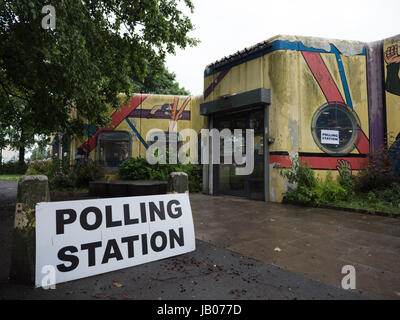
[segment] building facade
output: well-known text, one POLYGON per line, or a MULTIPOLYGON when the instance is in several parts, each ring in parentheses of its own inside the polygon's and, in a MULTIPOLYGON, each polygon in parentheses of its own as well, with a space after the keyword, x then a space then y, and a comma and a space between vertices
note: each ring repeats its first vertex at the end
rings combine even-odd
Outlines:
MULTIPOLYGON (((255 128, 254 150, 255 170, 252 175, 239 177, 234 175, 235 163, 230 165, 208 166, 204 181, 210 194, 227 194, 280 202, 283 193, 287 188, 286 182, 279 173, 280 169, 291 167, 293 158, 297 157, 317 171, 319 176, 324 177, 330 172, 335 176, 341 166, 350 167, 355 173, 368 163, 368 153, 386 146, 392 149, 399 143, 400 121, 399 64, 400 36, 369 44, 355 41, 346 41, 294 36, 277 36, 211 64, 204 71, 204 101, 201 105, 201 114, 208 117, 209 128, 255 128)), ((394 155, 393 160, 398 162, 398 156, 394 155)))
MULTIPOLYGON (((110 114, 112 124, 109 128, 86 127, 86 137, 73 139, 68 143, 67 152, 54 148, 55 153, 65 154, 72 159, 88 157, 107 168, 116 168, 128 157, 145 156, 147 147, 152 143, 151 132, 155 130, 166 132, 169 140, 175 132, 178 140, 180 131, 190 128, 199 133, 202 128, 229 129, 254 130, 254 171, 249 175, 236 175, 235 170, 239 165, 232 158, 232 164, 224 163, 222 152, 220 164, 203 164, 203 192, 214 195, 232 195, 267 201, 281 202, 283 193, 287 188, 287 182, 280 175, 280 168, 290 168, 295 157, 307 163, 323 178, 329 173, 334 176, 339 174, 339 168, 345 166, 355 173, 368 163, 368 155, 382 148, 388 148, 396 171, 400 171, 398 151, 400 146, 400 36, 371 43, 291 36, 277 36, 208 65, 204 73, 204 95, 199 97, 134 94, 127 105, 110 114)), ((244 151, 246 146, 245 138, 241 143, 244 151)), ((211 147, 208 151, 211 160, 213 151, 211 147)))
POLYGON ((100 128, 93 126, 85 125, 85 136, 70 139, 56 135, 53 145, 53 155, 59 157, 64 156, 73 162, 78 159, 89 158, 108 170, 110 178, 115 178, 119 167, 124 160, 130 157, 146 157, 146 150, 154 141, 152 132, 164 132, 167 139, 180 139, 179 132, 185 129, 191 128, 198 132, 205 126, 205 117, 200 116, 199 107, 202 97, 138 94, 134 94, 126 105, 122 105, 118 110, 110 112, 111 126, 104 128, 100 128))

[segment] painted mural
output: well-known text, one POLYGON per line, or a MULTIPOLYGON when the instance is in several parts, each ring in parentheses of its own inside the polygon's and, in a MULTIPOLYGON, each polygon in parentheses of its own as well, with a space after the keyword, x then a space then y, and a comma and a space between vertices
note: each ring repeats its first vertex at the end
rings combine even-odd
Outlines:
POLYGON ((108 167, 115 167, 128 157, 144 156, 151 142, 146 139, 148 133, 155 129, 178 134, 181 129, 192 128, 198 132, 206 126, 206 117, 200 116, 200 103, 214 101, 224 97, 261 88, 270 89, 272 101, 268 107, 269 160, 269 192, 271 201, 281 201, 287 183, 279 174, 279 167, 292 167, 291 158, 298 156, 301 161, 309 164, 322 178, 329 173, 337 175, 344 171, 355 173, 367 164, 369 153, 383 145, 385 136, 395 170, 400 174, 400 72, 400 36, 395 37, 374 43, 370 45, 361 42, 290 36, 278 36, 207 66, 204 73, 204 94, 200 97, 136 94, 118 110, 110 114, 111 125, 105 129, 86 125, 86 139, 73 139, 69 151, 74 158, 88 157, 108 167))
POLYGON ((126 104, 110 114, 111 126, 104 128, 100 128, 88 125, 85 126, 86 132, 86 137, 80 138, 75 138, 70 145, 71 155, 74 155, 74 159, 88 157, 102 165, 108 168, 118 167, 126 158, 140 156, 145 157, 146 151, 149 146, 153 141, 146 140, 148 133, 153 130, 160 130, 170 133, 176 133, 180 130, 188 128, 192 128, 198 131, 204 127, 204 119, 201 117, 198 108, 202 97, 157 95, 135 94, 126 104))
MULTIPOLYGON (((292 167, 291 158, 295 156, 315 169, 320 176, 325 176, 330 172, 337 176, 345 168, 351 172, 362 169, 367 163, 372 141, 377 144, 375 136, 370 137, 370 106, 368 100, 367 55, 365 44, 361 42, 290 36, 277 36, 262 43, 242 51, 234 57, 227 57, 228 63, 216 62, 205 69, 204 101, 212 101, 221 97, 262 87, 271 90, 271 103, 269 107, 269 135, 274 141, 269 147, 270 175, 269 179, 270 193, 270 201, 280 201, 282 192, 286 188, 284 180, 279 176, 278 167, 292 167)), ((390 57, 394 60, 397 52, 391 48, 390 57)), ((383 123, 377 127, 383 130, 383 123)))
POLYGON ((384 54, 384 57, 386 65, 386 77, 385 86, 386 84, 385 90, 395 95, 400 96, 400 51, 399 46, 400 48, 400 43, 398 44, 392 45, 387 48, 384 54))
POLYGON ((398 125, 398 120, 400 116, 400 37, 396 37, 386 39, 383 44, 383 54, 385 66, 385 75, 386 105, 387 127, 387 136, 389 147, 389 156, 394 168, 396 174, 400 174, 400 129, 398 125))

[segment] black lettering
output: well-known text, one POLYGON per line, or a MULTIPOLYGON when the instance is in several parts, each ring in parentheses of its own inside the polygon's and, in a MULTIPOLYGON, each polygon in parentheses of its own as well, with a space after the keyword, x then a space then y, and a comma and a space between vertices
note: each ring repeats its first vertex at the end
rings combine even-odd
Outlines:
POLYGON ((130 216, 130 209, 129 204, 125 204, 123 205, 124 209, 124 221, 125 225, 128 225, 140 223, 138 219, 131 219, 130 216))
POLYGON ((80 222, 83 229, 88 230, 94 230, 98 228, 101 225, 102 221, 102 214, 101 210, 96 207, 88 207, 83 210, 80 216, 80 222), (95 220, 94 224, 90 225, 88 222, 87 218, 88 214, 93 212, 95 215, 95 220))
POLYGON ((143 223, 147 222, 146 211, 145 203, 140 203, 141 215, 141 222, 143 223))
POLYGON ((64 225, 73 223, 76 219, 77 215, 75 211, 72 209, 65 209, 61 210, 56 210, 56 234, 64 234, 64 225), (68 215, 68 218, 65 218, 65 215, 68 215))
POLYGON ((142 234, 141 237, 142 249, 142 253, 143 255, 148 254, 148 247, 147 238, 147 234, 142 234))
POLYGON ((153 251, 158 252, 159 252, 165 249, 167 245, 167 237, 164 232, 160 231, 153 233, 150 240, 151 247, 153 251), (157 237, 161 237, 162 241, 161 245, 159 246, 157 246, 157 237))
POLYGON ((172 229, 169 230, 170 246, 171 249, 175 248, 175 241, 177 242, 180 247, 184 246, 184 238, 183 229, 182 227, 178 229, 179 235, 179 237, 176 232, 172 229))
POLYGON ((170 200, 167 205, 167 211, 168 215, 172 218, 180 218, 178 217, 182 216, 182 211, 181 207, 175 207, 174 212, 172 212, 172 206, 173 204, 178 205, 180 205, 180 202, 177 200, 170 200))
POLYGON ((106 213, 106 228, 121 226, 122 225, 122 221, 113 221, 112 218, 112 208, 111 206, 107 206, 105 207, 106 213))
POLYGON ((79 259, 77 256, 70 254, 66 254, 66 252, 75 253, 79 250, 76 247, 72 246, 68 246, 60 249, 57 256, 59 260, 69 262, 72 264, 68 267, 64 264, 61 264, 57 265, 57 269, 61 272, 68 272, 74 270, 79 264, 79 259))
POLYGON ((104 255, 102 260, 102 264, 108 263, 109 260, 113 258, 115 258, 118 260, 122 260, 123 258, 121 252, 115 239, 108 240, 104 255))
POLYGON ((81 250, 88 250, 88 266, 94 266, 96 262, 95 255, 95 249, 102 246, 102 242, 100 241, 96 242, 95 242, 83 244, 81 246, 81 250))
POLYGON ((160 220, 165 220, 165 214, 164 205, 163 201, 160 201, 159 204, 159 208, 156 206, 154 202, 149 202, 149 211, 150 221, 155 221, 155 213, 156 213, 160 220))
POLYGON ((135 236, 132 236, 121 238, 121 242, 123 243, 127 243, 128 249, 128 258, 130 258, 134 257, 134 241, 140 240, 138 235, 133 235, 135 236))

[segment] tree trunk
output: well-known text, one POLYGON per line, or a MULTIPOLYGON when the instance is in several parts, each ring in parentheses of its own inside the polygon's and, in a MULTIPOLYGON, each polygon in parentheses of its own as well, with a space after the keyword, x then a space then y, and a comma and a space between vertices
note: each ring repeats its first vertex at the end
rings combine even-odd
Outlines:
POLYGON ((19 147, 19 164, 22 165, 24 164, 25 151, 25 147, 24 146, 20 146, 22 147, 19 147))

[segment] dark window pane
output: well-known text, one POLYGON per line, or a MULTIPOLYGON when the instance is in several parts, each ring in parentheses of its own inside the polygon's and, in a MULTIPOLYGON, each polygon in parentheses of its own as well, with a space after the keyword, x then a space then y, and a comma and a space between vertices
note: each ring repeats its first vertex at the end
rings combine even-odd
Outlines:
POLYGON ((130 136, 128 132, 114 132, 104 132, 100 133, 99 138, 99 164, 108 167, 119 167, 123 161, 129 158, 130 142, 130 136))

